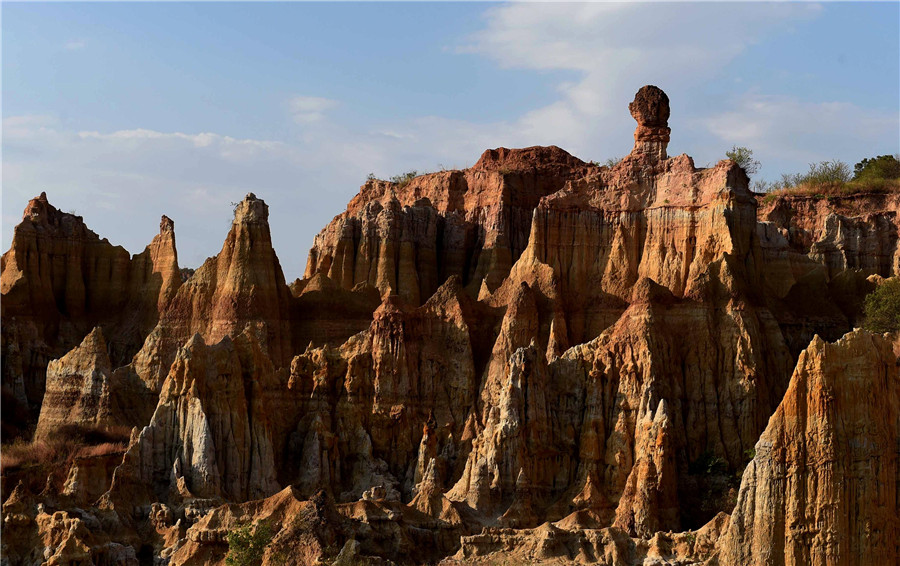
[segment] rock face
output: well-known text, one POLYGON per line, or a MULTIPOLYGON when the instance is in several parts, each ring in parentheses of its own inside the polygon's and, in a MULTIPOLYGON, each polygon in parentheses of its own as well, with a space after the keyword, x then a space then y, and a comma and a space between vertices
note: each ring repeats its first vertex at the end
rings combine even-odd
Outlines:
POLYGON ((149 489, 151 500, 166 502, 196 497, 243 501, 265 497, 279 490, 274 475, 274 458, 268 414, 262 400, 262 391, 274 377, 271 362, 260 344, 260 337, 266 331, 260 326, 248 328, 233 341, 227 337, 214 346, 207 346, 198 333, 179 351, 160 392, 159 403, 148 426, 143 429, 128 449, 122 466, 116 473, 108 499, 113 502, 134 500, 136 486, 149 489))
POLYGON ((61 427, 74 426, 93 428, 131 427, 145 423, 149 416, 148 405, 153 402, 150 394, 129 371, 113 371, 108 354, 108 347, 101 330, 98 326, 85 338, 83 342, 60 359, 51 361, 47 370, 47 385, 35 434, 37 440, 43 439, 61 427))
POLYGON ((597 168, 574 157, 556 146, 513 149, 500 148, 486 151, 472 168, 461 171, 446 171, 416 177, 403 186, 378 180, 368 181, 350 203, 346 212, 335 218, 316 238, 309 255, 305 277, 310 278, 319 273, 326 275, 347 290, 363 282, 376 288, 383 294, 391 291, 416 306, 427 300, 447 277, 457 274, 476 295, 483 280, 489 289, 498 287, 527 244, 533 209, 541 198, 562 188, 566 181, 578 178, 597 168))
POLYGON ((268 220, 268 205, 250 193, 236 206, 233 223, 219 254, 207 260, 175 294, 162 314, 158 323, 134 359, 134 369, 151 390, 158 391, 180 346, 195 334, 199 334, 205 342, 214 343, 241 332, 248 322, 262 322, 265 326, 265 346, 273 362, 279 367, 289 365, 292 342, 290 322, 293 299, 272 246, 268 220))
POLYGON ((103 326, 113 338, 108 343, 113 363, 119 365, 133 355, 180 285, 174 235, 174 223, 163 216, 159 234, 143 253, 130 257, 124 248, 112 245, 89 230, 80 217, 58 210, 48 202, 46 194, 42 194, 28 203, 21 223, 16 227, 11 248, 3 255, 0 288, 2 295, 2 383, 5 399, 13 399, 18 406, 39 409, 44 392, 46 367, 50 359, 60 357, 82 340, 92 328, 103 326))
POLYGON ((852 565, 896 563, 900 554, 900 491, 900 378, 897 358, 887 340, 858 329, 831 345, 817 337, 801 355, 787 393, 756 445, 756 454, 745 470, 738 499, 726 534, 720 539, 714 564, 821 564, 852 565))
POLYGON ((766 229, 776 228, 789 245, 791 252, 807 256, 824 266, 829 280, 849 269, 861 269, 868 275, 877 274, 886 277, 900 270, 900 250, 897 226, 900 212, 900 196, 892 193, 866 193, 858 195, 823 198, 795 196, 784 196, 762 200, 760 214, 761 225, 766 229))
MULTIPOLYGON (((271 244, 267 205, 251 193, 239 205, 222 249, 180 285, 168 222, 145 253, 130 259, 122 316, 90 333, 78 347, 51 363, 37 436, 48 437, 63 423, 134 425, 127 449, 111 475, 105 461, 75 458, 66 482, 51 482, 41 495, 15 498, 3 515, 27 541, 42 537, 37 504, 89 521, 96 534, 71 540, 94 561, 106 542, 132 547, 142 563, 221 564, 227 551, 227 534, 243 525, 272 539, 262 563, 330 561, 470 562, 699 563, 859 564, 897 562, 897 359, 888 341, 857 331, 830 346, 860 320, 862 298, 879 278, 897 274, 897 197, 867 195, 835 201, 764 199, 750 192, 745 172, 729 160, 698 169, 687 155, 667 157, 669 100, 658 87, 647 86, 628 107, 637 123, 633 152, 611 168, 586 163, 555 147, 487 150, 472 168, 428 174, 396 184, 373 179, 315 239, 303 277, 288 286, 271 244), (103 336, 120 336, 117 329, 130 329, 144 341, 133 357, 122 358, 103 336)), ((4 352, 13 394, 34 349, 37 323, 7 325, 4 309, 4 352)), ((25 252, 11 253, 3 278, 12 281, 25 252)), ((31 296, 26 280, 10 296, 31 296)), ((29 563, 17 546, 11 564, 29 563)))

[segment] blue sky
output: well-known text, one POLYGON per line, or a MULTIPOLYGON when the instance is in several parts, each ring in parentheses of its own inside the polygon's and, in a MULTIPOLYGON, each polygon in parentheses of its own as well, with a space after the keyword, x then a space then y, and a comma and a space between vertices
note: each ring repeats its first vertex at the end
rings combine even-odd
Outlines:
POLYGON ((752 147, 762 164, 761 179, 806 169, 808 162, 836 158, 852 163, 869 156, 900 151, 900 3, 497 4, 475 3, 320 4, 316 3, 96 3, 14 4, 2 3, 3 249, 28 199, 45 189, 55 206, 82 214, 92 230, 137 254, 151 240, 163 212, 175 220, 180 263, 195 267, 219 250, 230 221, 231 204, 251 190, 270 204, 274 243, 288 279, 301 275, 313 236, 347 204, 369 171, 383 178, 410 169, 471 166, 485 148, 557 144, 585 160, 622 156, 630 150, 634 125, 626 106, 639 86, 654 83, 666 90, 672 102, 670 154, 689 153, 699 166, 715 163, 734 144, 752 147))

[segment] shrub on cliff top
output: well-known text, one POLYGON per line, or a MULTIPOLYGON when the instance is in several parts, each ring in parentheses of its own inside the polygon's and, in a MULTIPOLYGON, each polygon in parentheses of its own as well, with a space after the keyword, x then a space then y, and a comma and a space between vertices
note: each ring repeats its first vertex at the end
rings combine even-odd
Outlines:
POLYGON ((891 155, 882 155, 877 157, 863 159, 854 166, 854 180, 869 179, 896 179, 900 178, 900 157, 891 155))
POLYGON ((726 157, 734 162, 743 169, 748 176, 754 175, 758 172, 761 165, 758 160, 753 159, 753 151, 745 147, 733 146, 731 150, 726 152, 726 157))
POLYGON ((416 170, 411 170, 401 174, 392 176, 390 179, 391 182, 397 184, 398 188, 402 188, 406 186, 412 179, 419 175, 419 172, 416 170))
POLYGON ((900 191, 900 176, 893 178, 889 176, 892 170, 885 158, 891 156, 883 156, 870 160, 864 160, 855 166, 856 174, 852 175, 849 165, 839 160, 824 161, 810 164, 808 172, 782 175, 779 181, 760 185, 767 194, 763 202, 769 202, 780 196, 794 196, 818 198, 840 197, 863 193, 884 193, 900 191))
POLYGON ((865 328, 875 333, 895 332, 900 330, 900 279, 892 278, 883 283, 865 298, 865 328))

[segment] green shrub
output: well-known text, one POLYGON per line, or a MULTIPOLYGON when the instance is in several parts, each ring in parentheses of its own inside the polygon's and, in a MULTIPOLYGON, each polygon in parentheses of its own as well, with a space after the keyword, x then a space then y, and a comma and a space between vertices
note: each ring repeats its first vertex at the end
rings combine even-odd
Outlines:
POLYGON ((615 167, 620 162, 622 158, 618 157, 611 157, 606 160, 603 165, 604 166, 611 169, 615 167))
POLYGON ((836 160, 810 164, 809 171, 800 177, 800 183, 794 184, 813 184, 818 185, 847 183, 852 178, 849 166, 844 162, 836 160))
POLYGON ((890 179, 896 179, 900 178, 900 160, 897 156, 887 155, 883 155, 876 157, 864 159, 855 165, 853 178, 854 180, 863 179, 871 180, 890 179))
POLYGON ((875 333, 895 332, 900 330, 900 279, 893 278, 886 281, 865 298, 865 328, 875 333))
POLYGON ((745 147, 733 146, 731 150, 726 152, 726 157, 734 162, 743 169, 748 176, 756 174, 761 166, 758 160, 753 159, 753 151, 745 147))
POLYGON ((726 474, 728 466, 724 459, 716 455, 710 451, 704 451, 697 459, 689 463, 689 473, 693 475, 701 475, 726 474))
POLYGON ((390 179, 391 182, 397 184, 399 188, 405 187, 410 181, 419 175, 419 172, 416 170, 411 170, 401 174, 392 176, 390 179))
POLYGON ((258 523, 252 524, 248 523, 228 533, 227 538, 229 549, 225 558, 226 566, 257 566, 261 564, 264 551, 271 542, 273 535, 270 526, 266 523, 258 523))

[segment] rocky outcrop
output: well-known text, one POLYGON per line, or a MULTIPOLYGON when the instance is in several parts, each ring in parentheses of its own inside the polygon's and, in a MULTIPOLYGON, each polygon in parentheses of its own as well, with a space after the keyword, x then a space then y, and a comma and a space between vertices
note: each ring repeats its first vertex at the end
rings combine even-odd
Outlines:
POLYGON ((375 313, 371 326, 336 349, 329 346, 309 350, 293 360, 288 388, 296 401, 283 399, 285 420, 292 428, 283 432, 287 439, 285 481, 296 483, 305 494, 326 488, 342 501, 357 499, 372 486, 384 487, 388 498, 411 497, 431 459, 439 455, 436 472, 449 481, 457 456, 459 438, 463 443, 477 392, 479 369, 484 367, 488 355, 484 347, 493 336, 494 310, 474 302, 465 292, 457 276, 447 281, 423 306, 413 309, 396 296, 388 296, 375 313), (423 439, 425 430, 430 430, 430 439, 423 439))
POLYGON ((636 93, 634 101, 628 107, 633 118, 637 121, 638 125, 634 135, 635 144, 631 155, 642 154, 647 156, 653 161, 663 160, 667 158, 666 147, 670 139, 670 129, 668 125, 670 110, 668 96, 659 88, 653 85, 648 85, 643 87, 636 93))
POLYGON ((598 168, 581 161, 555 146, 512 149, 500 148, 486 151, 472 168, 460 171, 445 171, 419 176, 403 184, 374 180, 368 181, 350 203, 346 212, 338 216, 317 236, 310 252, 305 274, 306 279, 322 272, 346 290, 364 282, 384 293, 396 293, 415 306, 427 300, 447 277, 457 274, 475 295, 483 282, 492 290, 500 284, 527 244, 532 213, 540 198, 559 190, 567 181, 576 179, 598 168))
POLYGON ((113 541, 106 530, 112 526, 108 519, 102 523, 100 518, 93 513, 76 508, 65 511, 52 511, 45 508, 43 504, 36 502, 37 498, 19 485, 3 505, 3 534, 2 553, 4 562, 15 564, 39 564, 56 565, 100 563, 123 566, 138 566, 137 555, 132 546, 113 541))
POLYGON ((864 296, 875 288, 867 277, 874 275, 885 277, 900 273, 900 215, 900 197, 894 193, 861 193, 847 196, 799 195, 788 194, 760 196, 759 222, 757 228, 763 260, 759 268, 769 304, 782 326, 794 356, 799 355, 816 333, 828 340, 835 340, 861 322, 864 296))
POLYGON ((717 555, 712 564, 728 565, 795 564, 821 564, 852 565, 896 563, 900 555, 900 523, 897 512, 900 506, 900 379, 897 359, 889 341, 858 329, 831 345, 816 337, 800 357, 787 393, 756 445, 756 454, 744 472, 737 503, 727 531, 718 544, 717 555))
MULTIPOLYGON (((100 328, 52 366, 40 433, 64 422, 137 424, 109 488, 90 509, 110 539, 172 564, 222 563, 227 533, 243 525, 273 535, 264 564, 299 555, 303 561, 514 562, 633 564, 766 561, 763 548, 788 548, 766 556, 798 563, 897 558, 882 541, 895 539, 897 501, 892 490, 896 477, 896 385, 896 358, 877 338, 856 332, 834 347, 811 337, 838 338, 856 322, 863 295, 888 271, 895 212, 890 196, 867 217, 850 202, 804 212, 756 198, 742 169, 729 160, 698 169, 687 155, 667 157, 669 100, 659 88, 641 88, 629 108, 637 123, 634 150, 612 168, 586 164, 556 147, 488 150, 470 169, 429 174, 393 184, 372 179, 315 240, 304 277, 286 286, 269 234, 267 206, 251 193, 239 205, 222 250, 178 286, 166 225, 129 277, 130 296, 144 296, 156 277, 162 282, 152 310, 162 313, 129 365, 120 367, 100 328), (153 395, 153 415, 121 421, 135 403, 120 382, 153 395), (870 404, 879 419, 864 413, 864 392, 881 396, 870 404)), ((66 509, 87 503, 110 480, 101 461, 83 459, 38 497, 44 505, 66 509)), ((26 363, 18 345, 35 327, 13 325, 3 332, 11 369, 26 363)), ((135 306, 129 328, 148 318, 135 306)))
POLYGON ((102 326, 112 338, 108 343, 113 365, 119 365, 134 354, 180 284, 174 238, 174 223, 163 216, 159 234, 143 253, 131 257, 125 249, 100 238, 85 225, 81 217, 58 210, 49 203, 46 193, 30 201, 14 234, 11 248, 3 255, 0 288, 2 295, 2 383, 5 398, 14 399, 17 405, 39 409, 44 390, 47 364, 51 359, 60 357, 80 342, 93 327, 102 326))
POLYGON ((226 337, 240 333, 248 323, 262 322, 265 326, 264 340, 266 350, 277 367, 285 367, 289 364, 292 345, 290 321, 293 300, 272 245, 268 221, 268 205, 250 193, 236 206, 233 223, 219 254, 207 260, 177 291, 133 361, 134 369, 151 390, 159 390, 179 347, 195 334, 199 334, 206 343, 215 343, 226 337))
POLYGON ((900 196, 894 193, 863 193, 845 196, 809 196, 793 195, 767 196, 761 199, 760 229, 764 231, 776 229, 793 254, 806 256, 825 268, 827 278, 832 279, 848 269, 860 269, 867 275, 877 274, 885 277, 900 273, 900 250, 898 228, 900 224, 900 196))
POLYGON ((608 564, 620 566, 643 566, 647 564, 697 564, 696 558, 706 556, 727 523, 727 516, 723 515, 697 531, 678 533, 659 532, 647 538, 631 538, 623 531, 615 527, 600 529, 580 528, 567 520, 554 523, 547 523, 532 529, 486 528, 479 534, 463 537, 461 549, 452 557, 441 562, 441 566, 454 566, 462 564, 495 564, 499 563, 548 565, 579 564, 608 564))
POLYGON ((150 422, 133 440, 106 496, 107 503, 130 512, 135 501, 158 501, 166 503, 192 498, 244 501, 269 496, 280 488, 276 480, 270 420, 274 418, 265 405, 262 390, 273 388, 274 370, 263 345, 265 329, 251 326, 233 340, 225 336, 217 345, 207 346, 198 333, 179 351, 160 392, 159 403, 150 422))
POLYGON ((47 385, 35 434, 35 440, 42 440, 61 427, 107 428, 138 426, 148 421, 154 401, 152 395, 129 371, 112 371, 106 340, 98 326, 85 338, 83 342, 60 359, 51 361, 47 370, 47 385))

